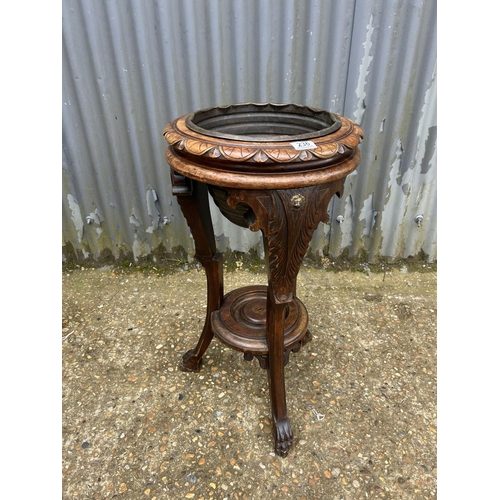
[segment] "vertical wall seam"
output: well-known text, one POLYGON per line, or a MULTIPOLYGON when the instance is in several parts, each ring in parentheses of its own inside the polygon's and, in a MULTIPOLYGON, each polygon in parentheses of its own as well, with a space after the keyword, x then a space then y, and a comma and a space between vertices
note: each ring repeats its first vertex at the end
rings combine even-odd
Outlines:
POLYGON ((353 11, 351 26, 351 31, 349 41, 349 49, 347 57, 346 79, 345 80, 344 96, 342 108, 340 113, 344 116, 346 105, 346 101, 348 93, 349 77, 350 68, 351 64, 351 58, 352 50, 353 42, 352 44, 353 39, 355 26, 357 8, 357 0, 354 0, 353 11))

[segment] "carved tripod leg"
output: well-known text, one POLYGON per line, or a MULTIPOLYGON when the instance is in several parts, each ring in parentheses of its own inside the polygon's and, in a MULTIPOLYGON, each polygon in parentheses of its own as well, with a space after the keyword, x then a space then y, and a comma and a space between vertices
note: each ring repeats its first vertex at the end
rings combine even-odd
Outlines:
POLYGON ((285 309, 293 301, 296 291, 296 280, 300 266, 314 231, 323 215, 318 204, 328 196, 328 191, 322 192, 317 187, 299 189, 281 190, 269 194, 268 198, 258 197, 261 206, 265 207, 266 224, 260 226, 263 230, 267 261, 268 281, 267 320, 266 324, 269 362, 269 380, 272 412, 275 430, 275 452, 281 456, 286 456, 293 442, 293 435, 287 413, 284 368, 288 353, 285 353, 284 340, 285 309))
POLYGON ((202 357, 208 347, 214 336, 211 324, 211 313, 219 309, 221 305, 222 287, 223 278, 222 275, 222 255, 216 254, 212 260, 199 259, 205 269, 207 277, 207 311, 203 331, 195 348, 189 350, 184 354, 179 366, 180 371, 193 372, 199 372, 202 362, 202 357))
POLYGON ((286 457, 293 441, 293 435, 287 413, 284 371, 285 360, 284 345, 284 326, 285 312, 287 304, 275 302, 273 294, 268 291, 267 310, 267 329, 268 351, 269 366, 268 373, 272 413, 275 433, 275 450, 278 455, 286 457))
MULTIPOLYGON (((278 455, 286 456, 293 442, 293 435, 287 414, 284 369, 287 354, 284 348, 284 334, 285 312, 287 305, 293 301, 296 290, 296 280, 302 260, 307 250, 313 234, 320 221, 327 222, 329 219, 327 209, 330 200, 334 193, 341 193, 344 179, 323 185, 277 190, 254 190, 228 189, 227 205, 234 208, 241 203, 250 207, 253 213, 248 219, 249 228, 253 231, 261 230, 263 234, 268 274, 268 292, 266 326, 269 368, 268 372, 273 419, 275 428, 275 450, 278 455)), ((304 338, 304 343, 310 339, 309 331, 304 338)))
POLYGON ((222 255, 217 253, 209 206, 207 185, 192 181, 171 170, 173 192, 176 196, 183 213, 191 230, 195 244, 195 256, 205 269, 207 280, 207 312, 203 331, 195 348, 187 351, 180 362, 179 369, 183 371, 199 371, 202 363, 202 357, 214 336, 211 324, 211 312, 220 309, 223 296, 223 266, 222 255))

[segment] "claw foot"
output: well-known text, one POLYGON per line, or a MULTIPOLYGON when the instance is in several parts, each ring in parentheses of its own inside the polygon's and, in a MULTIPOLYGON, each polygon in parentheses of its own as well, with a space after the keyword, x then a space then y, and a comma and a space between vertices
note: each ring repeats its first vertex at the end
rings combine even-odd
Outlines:
POLYGON ((286 457, 291 446, 293 442, 293 435, 288 418, 281 419, 275 422, 276 434, 275 450, 278 455, 282 457, 286 457))
POLYGON ((198 357, 194 355, 194 350, 189 350, 184 354, 182 359, 179 365, 179 370, 186 372, 199 372, 202 364, 202 357, 198 357))

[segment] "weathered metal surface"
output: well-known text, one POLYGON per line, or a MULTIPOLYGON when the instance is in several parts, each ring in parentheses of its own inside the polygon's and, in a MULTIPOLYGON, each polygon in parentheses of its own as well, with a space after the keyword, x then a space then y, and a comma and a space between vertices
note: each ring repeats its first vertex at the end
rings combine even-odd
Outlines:
POLYGON ((347 81, 344 114, 352 117, 365 129, 365 140, 362 146, 363 162, 346 184, 343 201, 334 207, 334 218, 342 214, 349 223, 333 225, 330 250, 333 254, 350 245, 352 254, 365 248, 371 258, 377 254, 393 257, 405 257, 418 254, 422 250, 432 259, 436 258, 436 7, 435 1, 377 2, 358 0, 356 4, 355 19, 351 48, 351 62, 347 81), (424 218, 420 227, 413 221, 417 214, 423 214, 424 218))
MULTIPOLYGON (((360 148, 364 158, 357 171, 347 178, 344 195, 330 207, 332 222, 317 229, 310 250, 335 256, 348 247, 353 254, 365 249, 371 258, 381 255, 396 258, 426 252, 430 261, 436 258, 436 6, 435 0, 270 1, 216 0, 208 2, 201 1, 63 0, 63 246, 63 254, 71 244, 82 258, 126 254, 137 258, 147 256, 162 246, 168 251, 179 245, 193 255, 191 234, 171 193, 168 169, 164 159, 163 127, 174 118, 199 109, 242 102, 293 102, 331 111, 352 118, 362 126, 366 137, 360 148), (424 215, 420 226, 414 220, 418 214, 424 215)), ((214 225, 220 248, 244 251, 263 248, 259 235, 237 227, 218 214, 214 215, 214 225)))

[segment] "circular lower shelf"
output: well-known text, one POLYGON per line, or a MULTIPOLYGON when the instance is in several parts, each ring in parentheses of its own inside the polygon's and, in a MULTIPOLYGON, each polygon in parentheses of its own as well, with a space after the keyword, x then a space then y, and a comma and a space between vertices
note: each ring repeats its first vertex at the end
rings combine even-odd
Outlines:
MULTIPOLYGON (((267 287, 259 285, 244 287, 232 291, 225 296, 220 310, 213 312, 211 317, 212 327, 215 335, 225 344, 232 348, 255 356, 268 354, 268 347, 266 333, 266 321, 267 287)), ((304 305, 296 296, 288 306, 285 313, 284 336, 284 350, 290 349, 307 335, 308 314, 304 305)))

